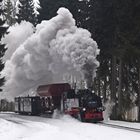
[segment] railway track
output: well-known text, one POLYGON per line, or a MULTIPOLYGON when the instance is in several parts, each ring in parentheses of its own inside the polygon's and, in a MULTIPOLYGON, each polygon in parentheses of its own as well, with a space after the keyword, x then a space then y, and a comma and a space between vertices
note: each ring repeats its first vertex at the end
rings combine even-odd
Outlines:
POLYGON ((120 125, 113 124, 109 124, 104 122, 100 122, 99 125, 110 127, 115 128, 126 130, 135 132, 139 132, 140 134, 140 129, 136 128, 129 127, 120 125))

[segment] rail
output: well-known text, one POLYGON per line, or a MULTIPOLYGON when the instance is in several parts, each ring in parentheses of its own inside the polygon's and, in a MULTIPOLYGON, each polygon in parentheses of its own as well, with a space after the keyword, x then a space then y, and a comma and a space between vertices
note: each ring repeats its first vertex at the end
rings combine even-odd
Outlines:
POLYGON ((110 127, 115 128, 122 129, 135 132, 140 132, 140 129, 136 128, 129 127, 120 125, 113 124, 109 124, 104 122, 100 122, 99 125, 110 127))

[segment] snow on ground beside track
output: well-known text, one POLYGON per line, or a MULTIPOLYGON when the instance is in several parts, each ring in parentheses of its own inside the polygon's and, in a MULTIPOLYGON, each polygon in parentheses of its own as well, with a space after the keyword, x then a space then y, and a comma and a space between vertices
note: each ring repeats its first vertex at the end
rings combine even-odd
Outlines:
POLYGON ((104 121, 104 123, 117 125, 122 126, 133 128, 140 129, 140 123, 131 122, 117 121, 107 120, 109 121, 104 121))
POLYGON ((1 126, 0 133, 0 140, 125 140, 125 139, 129 140, 136 139, 134 140, 139 140, 140 138, 140 133, 123 130, 101 126, 97 124, 87 123, 82 123, 77 120, 72 118, 68 116, 63 116, 59 118, 52 118, 54 119, 42 117, 28 116, 23 116, 15 114, 7 113, 8 114, 2 113, 0 113, 0 128, 1 126))
POLYGON ((23 135, 21 133, 24 131, 23 127, 20 126, 11 122, 7 121, 3 119, 0 119, 0 140, 17 140, 14 138, 20 138, 20 135, 23 135), (22 128, 22 132, 21 131, 22 128))

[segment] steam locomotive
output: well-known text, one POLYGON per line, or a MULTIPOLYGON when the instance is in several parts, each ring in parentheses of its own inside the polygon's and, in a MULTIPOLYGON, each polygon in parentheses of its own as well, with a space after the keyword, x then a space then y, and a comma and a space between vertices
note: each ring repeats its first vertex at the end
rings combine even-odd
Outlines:
POLYGON ((76 90, 72 89, 68 83, 58 83, 60 84, 56 84, 42 85, 37 88, 37 92, 38 96, 34 96, 16 97, 15 100, 15 112, 21 114, 39 115, 44 114, 53 114, 53 113, 56 109, 60 111, 60 112, 64 114, 68 114, 78 119, 83 122, 92 121, 96 122, 98 121, 102 121, 103 119, 103 114, 104 108, 102 104, 101 98, 94 93, 87 89, 83 90, 79 90, 75 91, 76 90))

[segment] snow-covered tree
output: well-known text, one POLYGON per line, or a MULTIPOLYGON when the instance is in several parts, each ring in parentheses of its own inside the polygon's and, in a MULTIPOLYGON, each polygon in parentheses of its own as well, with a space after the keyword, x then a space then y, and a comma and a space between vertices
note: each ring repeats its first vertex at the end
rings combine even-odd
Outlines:
MULTIPOLYGON (((4 26, 5 20, 4 22, 2 18, 0 18, 0 70, 1 72, 4 67, 4 65, 1 59, 5 52, 6 51, 5 46, 1 41, 2 38, 6 32, 7 28, 5 27, 4 26)), ((0 17, 1 17, 3 13, 2 8, 2 0, 0 0, 0 17)), ((0 78, 0 88, 2 86, 4 82, 4 78, 0 78)))
POLYGON ((19 0, 18 10, 17 19, 18 23, 19 23, 23 20, 27 21, 33 24, 34 25, 36 25, 37 19, 36 20, 36 15, 34 9, 34 4, 33 0, 19 0))
POLYGON ((4 4, 4 16, 7 24, 10 26, 14 24, 16 21, 15 16, 14 12, 15 14, 15 8, 11 1, 12 0, 6 0, 4 4))

